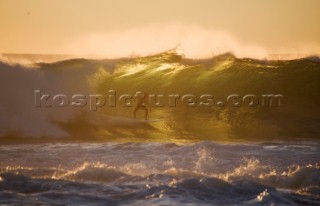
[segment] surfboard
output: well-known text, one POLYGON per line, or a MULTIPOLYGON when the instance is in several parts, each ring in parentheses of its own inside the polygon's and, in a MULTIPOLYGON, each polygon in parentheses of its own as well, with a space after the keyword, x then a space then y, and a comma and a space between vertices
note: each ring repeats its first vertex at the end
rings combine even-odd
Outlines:
POLYGON ((142 120, 134 119, 134 121, 143 122, 159 122, 164 120, 161 119, 152 119, 142 120))

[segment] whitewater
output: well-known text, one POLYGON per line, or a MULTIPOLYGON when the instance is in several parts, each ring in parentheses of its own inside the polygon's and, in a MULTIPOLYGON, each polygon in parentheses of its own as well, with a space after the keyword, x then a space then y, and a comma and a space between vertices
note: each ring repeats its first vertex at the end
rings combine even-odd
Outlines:
POLYGON ((0 204, 5 205, 320 205, 320 96, 320 62, 318 56, 289 60, 261 60, 250 58, 238 58, 229 53, 206 59, 188 59, 171 50, 156 55, 118 59, 69 59, 61 61, 24 64, 0 61, 0 204), (111 89, 118 94, 134 94, 138 91, 165 95, 176 94, 213 94, 215 99, 223 101, 228 95, 237 94, 241 96, 248 94, 282 94, 284 99, 283 105, 276 107, 251 107, 246 104, 239 107, 228 106, 194 107, 178 103, 176 107, 153 107, 148 117, 153 121, 143 121, 143 113, 138 113, 138 120, 133 119, 133 107, 99 107, 92 111, 88 107, 56 106, 44 107, 35 105, 35 91, 40 91, 44 94, 64 94, 70 97, 75 94, 89 95, 94 94, 108 95, 111 89))
POLYGON ((320 147, 319 143, 311 142, 282 142, 251 144, 223 144, 211 142, 201 142, 190 144, 160 143, 69 143, 14 145, 0 145, 0 172, 0 204, 27 205, 320 205, 320 200, 320 167, 319 163, 320 147))

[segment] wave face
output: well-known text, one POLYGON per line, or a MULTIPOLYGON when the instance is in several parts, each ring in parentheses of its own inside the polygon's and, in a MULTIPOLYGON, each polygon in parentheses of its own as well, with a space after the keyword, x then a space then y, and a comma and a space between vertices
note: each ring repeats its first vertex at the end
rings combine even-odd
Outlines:
POLYGON ((0 146, 0 204, 45 205, 320 205, 320 168, 319 163, 320 147, 319 143, 286 143, 240 144, 219 144, 211 142, 201 142, 181 145, 170 143, 114 143, 48 144, 4 145, 0 146))
MULTIPOLYGON (((294 60, 278 61, 247 59, 239 59, 230 54, 223 55, 203 60, 197 60, 185 59, 173 50, 152 56, 131 58, 130 59, 100 60, 74 59, 53 63, 39 63, 30 67, 0 63, 0 73, 1 83, 0 94, 2 98, 0 104, 0 137, 60 137, 83 138, 110 140, 170 140, 225 140, 302 139, 318 139, 320 132, 320 99, 319 95, 320 85, 320 63, 318 58, 307 58, 294 60), (191 94, 198 97, 204 94, 213 94, 215 103, 211 106, 204 106, 189 107, 179 100, 176 107, 153 107, 149 119, 162 121, 146 122, 132 120, 133 108, 120 106, 114 107, 105 106, 99 107, 97 111, 90 111, 89 107, 77 108, 69 106, 65 107, 34 107, 34 90, 40 90, 45 94, 65 94, 69 97, 73 94, 97 94, 108 95, 108 90, 115 90, 118 97, 122 94, 134 94, 138 91, 164 95, 175 94, 191 94), (238 94, 241 98, 248 94, 253 94, 259 97, 265 94, 283 94, 283 105, 274 107, 259 105, 251 108, 246 101, 240 102, 243 106, 235 107, 226 105, 222 106, 217 101, 226 101, 227 95, 238 94)), ((143 112, 139 111, 138 118, 143 118, 143 112)))

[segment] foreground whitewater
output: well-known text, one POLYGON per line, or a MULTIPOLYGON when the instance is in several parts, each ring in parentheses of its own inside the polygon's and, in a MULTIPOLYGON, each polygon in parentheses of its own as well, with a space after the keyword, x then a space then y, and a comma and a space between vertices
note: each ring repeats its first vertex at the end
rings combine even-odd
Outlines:
POLYGON ((201 142, 190 144, 156 143, 94 143, 66 144, 62 143, 5 145, 0 146, 0 204, 7 205, 320 205, 320 167, 319 162, 320 144, 316 142, 280 142, 253 144, 220 144, 212 142, 201 142))

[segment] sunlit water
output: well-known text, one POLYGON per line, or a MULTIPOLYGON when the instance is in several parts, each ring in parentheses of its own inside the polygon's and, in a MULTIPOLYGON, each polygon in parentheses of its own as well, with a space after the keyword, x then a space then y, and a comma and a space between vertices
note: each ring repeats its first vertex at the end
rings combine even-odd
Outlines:
POLYGON ((212 142, 201 142, 181 145, 170 143, 92 143, 68 144, 64 143, 5 145, 0 146, 0 167, 1 171, 0 192, 0 204, 35 205, 320 205, 320 144, 316 142, 274 142, 254 144, 223 144, 212 142))

